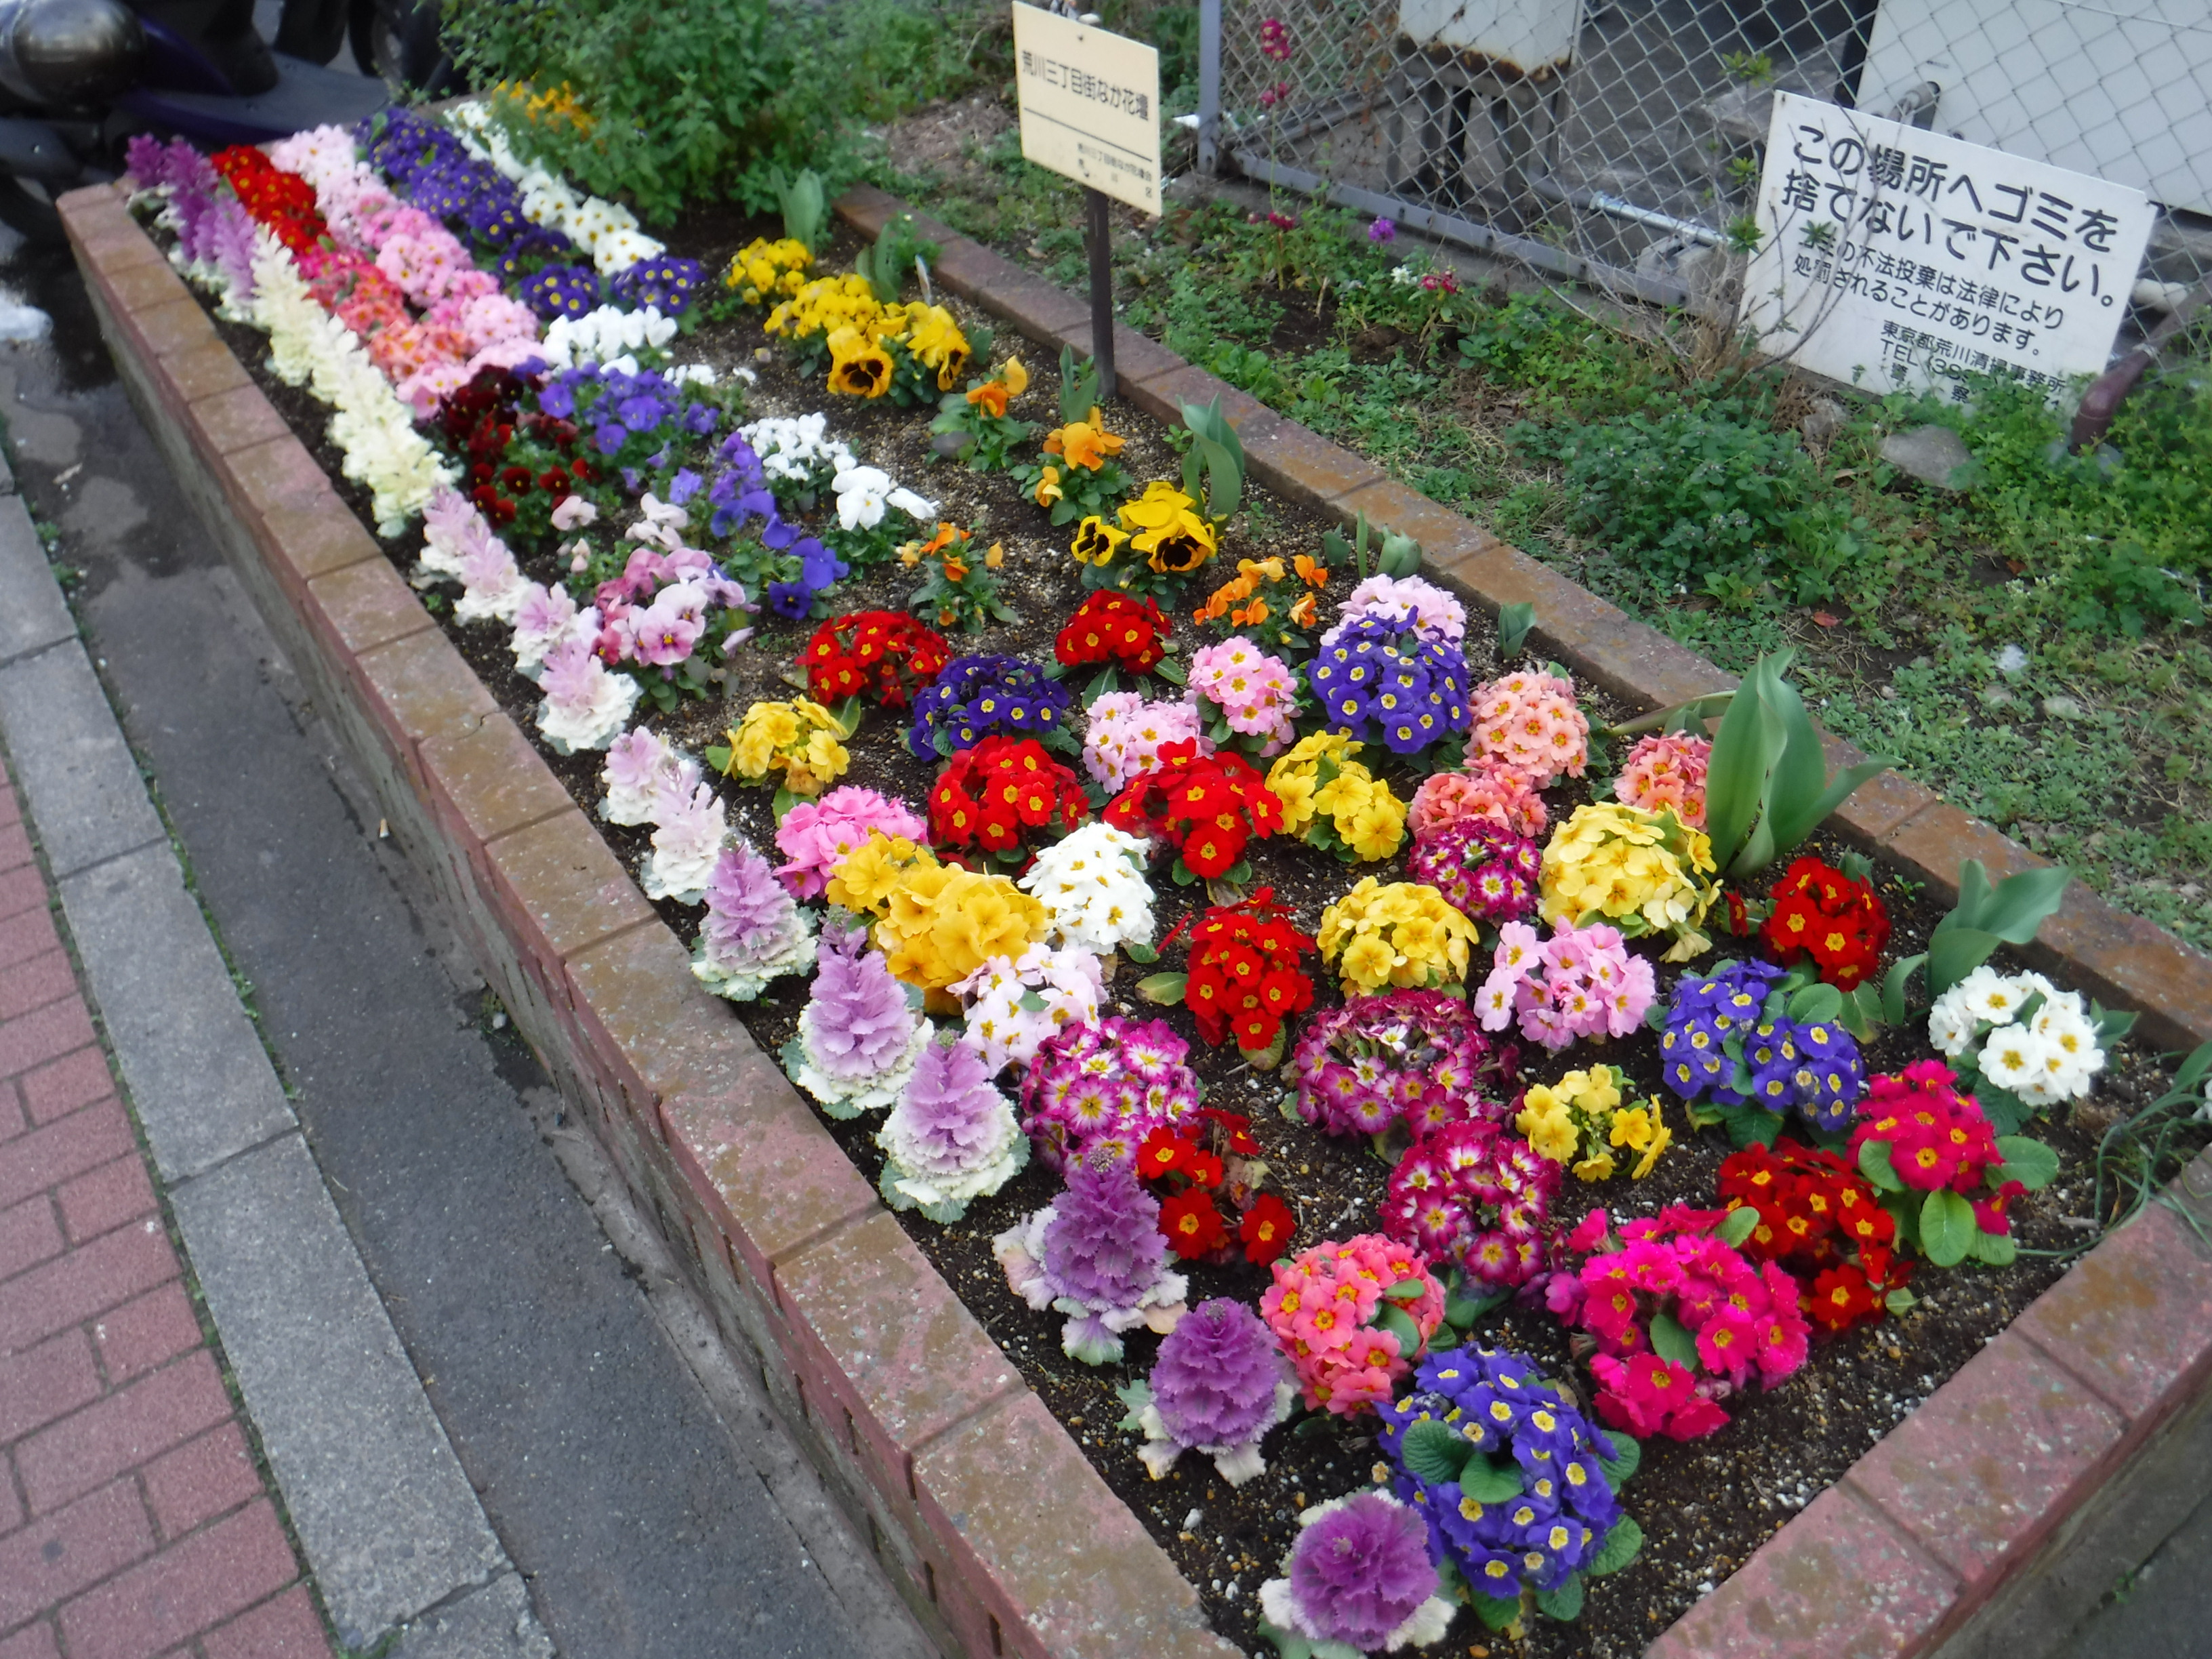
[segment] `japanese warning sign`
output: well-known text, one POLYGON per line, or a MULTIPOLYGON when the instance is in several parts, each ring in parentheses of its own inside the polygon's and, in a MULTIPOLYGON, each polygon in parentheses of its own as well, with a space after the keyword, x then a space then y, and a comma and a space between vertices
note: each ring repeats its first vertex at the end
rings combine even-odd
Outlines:
POLYGON ((1012 9, 1023 152, 1025 158, 1154 216, 1161 210, 1158 51, 1154 47, 1015 1, 1012 9))
POLYGON ((1988 372, 2049 389, 2105 368, 2146 246, 2153 211, 2142 191, 1790 93, 1777 92, 1757 210, 1761 241, 1747 272, 1743 317, 1769 354, 1868 389, 1942 390, 1964 400, 1963 374, 1988 372))

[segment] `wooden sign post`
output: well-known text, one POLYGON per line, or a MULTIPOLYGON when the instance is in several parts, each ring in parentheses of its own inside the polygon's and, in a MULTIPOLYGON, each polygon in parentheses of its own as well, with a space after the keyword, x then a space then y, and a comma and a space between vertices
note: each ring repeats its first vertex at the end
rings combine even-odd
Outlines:
POLYGON ((1118 199, 1156 216, 1160 211, 1158 55, 1152 47, 1015 0, 1012 10, 1023 149, 1025 158, 1085 185, 1094 358, 1102 399, 1115 393, 1109 199, 1118 199))

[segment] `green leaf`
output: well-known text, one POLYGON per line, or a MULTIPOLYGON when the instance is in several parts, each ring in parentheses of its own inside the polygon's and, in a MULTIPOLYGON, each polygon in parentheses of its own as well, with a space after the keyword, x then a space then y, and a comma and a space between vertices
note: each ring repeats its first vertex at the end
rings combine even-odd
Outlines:
POLYGON ((1115 1426, 1127 1431, 1140 1430, 1140 1413, 1152 1401, 1152 1393, 1148 1381, 1138 1379, 1115 1387, 1115 1392, 1127 1408, 1127 1413, 1115 1426))
POLYGON ((1928 1194, 1921 1206, 1919 1228, 1922 1252, 1933 1265, 1947 1267, 1956 1266, 1966 1257, 1973 1236, 1979 1231, 1969 1200, 1956 1193, 1943 1189, 1928 1194))
POLYGON ((1844 1010, 1844 995, 1838 988, 1825 982, 1806 986, 1791 997, 1788 1006, 1788 1018, 1795 1024, 1824 1024, 1838 1020, 1844 1010))
POLYGON ((1449 1324, 1460 1330, 1468 1330, 1485 1316, 1508 1300, 1512 1293, 1509 1289, 1496 1288, 1472 1296, 1464 1296, 1455 1290, 1447 1295, 1444 1316, 1449 1324))
POLYGON ((1149 945, 1136 941, 1124 941, 1120 948, 1124 955, 1138 965, 1146 965, 1158 962, 1158 950, 1149 945))
POLYGON ((2029 1191, 2039 1191, 2048 1186, 2059 1170, 2059 1158, 2055 1151, 2040 1141, 2021 1136, 2002 1135, 1996 1137, 1996 1146, 2004 1161, 1996 1173, 1999 1182, 2017 1180, 2029 1191))
POLYGON ((1431 1419, 1413 1423, 1404 1434, 1400 1458, 1407 1469, 1420 1480, 1432 1485, 1459 1480, 1461 1473, 1474 1453, 1464 1437, 1445 1423, 1431 1419))
POLYGON ((1882 1195, 1881 1206, 1891 1215, 1895 1224, 1897 1243, 1899 1248, 1917 1251, 1921 1249, 1920 1231, 1921 1205, 1912 1194, 1901 1192, 1882 1195))
POLYGON ((1483 1626, 1492 1632, 1504 1633, 1516 1626, 1521 1620, 1522 1606, 1519 1597, 1502 1598, 1490 1596, 1470 1588, 1470 1603, 1483 1626))
POLYGON ((1888 1291, 1884 1299, 1887 1312, 1901 1316, 1917 1304, 1919 1298, 1907 1287, 1899 1286, 1888 1291))
POLYGON ((1178 857, 1170 869, 1170 876, 1176 884, 1182 886, 1194 885, 1200 879, 1196 872, 1193 871, 1178 857))
POLYGON ((1497 619, 1498 655, 1501 662, 1509 661, 1521 655, 1534 620, 1534 607, 1532 602, 1520 602, 1501 607, 1497 619))
POLYGON ((1479 1503, 1486 1504, 1504 1504, 1525 1491, 1522 1472, 1515 1462, 1478 1453, 1468 1459, 1459 1480, 1463 1492, 1479 1503))
POLYGON ((1901 959, 1893 964, 1884 980, 1881 993, 1881 1015, 1885 1023, 1893 1025, 1901 1024, 1907 1016, 1909 983, 1912 972, 1928 961, 1927 954, 1922 953, 1901 959))
POLYGON ((1613 1449, 1613 1456, 1607 1459, 1601 1451, 1599 1460, 1601 1470, 1609 1486, 1617 1492, 1639 1471, 1643 1454, 1640 1442, 1626 1432, 1600 1429, 1599 1433, 1613 1449))
POLYGON ((1655 1314, 1651 1321, 1650 1334, 1654 1350, 1662 1358, 1694 1370, 1698 1364, 1695 1340, 1689 1331, 1670 1315, 1662 1312, 1655 1314))
POLYGON ((1174 657, 1164 657, 1152 667, 1152 672, 1162 678, 1179 686, 1188 686, 1188 670, 1174 657))
POLYGON ((1762 657, 1730 699, 1709 756, 1706 779, 1707 831, 1716 865, 1724 872, 1732 870, 1763 810, 1769 776, 1786 740, 1786 734, 1766 695, 1772 659, 1762 657))
POLYGON ((1862 1144, 1857 1158, 1859 1169, 1871 1184, 1881 1192, 1899 1193, 1904 1190, 1904 1183, 1895 1172, 1892 1161, 1892 1143, 1886 1141, 1871 1139, 1862 1144))
MULTIPOLYGON (((1784 1122, 1783 1115, 1754 1104, 1729 1105, 1720 1109, 1720 1117, 1735 1146, 1741 1150, 1755 1144, 1771 1147, 1778 1137, 1784 1122)), ((1749 1079, 1747 1072, 1743 1086, 1747 1087, 1749 1079)))
POLYGON ((702 755, 708 767, 719 775, 729 776, 732 750, 729 747, 721 745, 708 745, 703 749, 702 755))
POLYGON ((780 787, 775 791, 772 801, 773 815, 779 824, 800 799, 787 788, 780 787))
POLYGON ((1839 1020, 1862 1045, 1873 1042, 1883 1021, 1880 992, 1871 981, 1857 985, 1844 998, 1839 1020))
POLYGON ((1419 1299, 1427 1287, 1424 1280, 1409 1279, 1395 1282, 1382 1293, 1386 1299, 1401 1305, 1419 1299))
POLYGON ((1109 664, 1100 672, 1083 694, 1082 701, 1086 708, 1102 696, 1114 693, 1119 689, 1118 678, 1115 665, 1109 664))
POLYGON ((1018 1006, 1023 1011, 1032 1013, 1042 1013, 1051 1006, 1047 1000, 1037 989, 1029 988, 1024 991, 1018 1006))
POLYGON ((1538 1609, 1549 1617, 1562 1623, 1571 1623, 1578 1617, 1583 1607, 1584 1591, 1582 1575, 1578 1572, 1571 1575, 1554 1589, 1550 1590, 1537 1589, 1533 1592, 1533 1599, 1538 1609))
POLYGON ((1599 1548, 1583 1570, 1592 1577, 1607 1576, 1622 1570, 1635 1560, 1643 1546, 1644 1535, 1640 1526, 1632 1516, 1624 1515, 1607 1534, 1599 1548))
POLYGON ((1188 977, 1188 974, 1166 973, 1150 976, 1139 981, 1136 989, 1148 1001, 1164 1006, 1174 1006, 1182 1001, 1188 977))
POLYGON ((1404 1310, 1393 1304, 1385 1303, 1378 1308, 1370 1322, 1377 1329, 1389 1334, 1397 1339, 1401 1355, 1408 1359, 1420 1352, 1421 1339, 1419 1328, 1404 1310))
POLYGON ((1759 1224, 1760 1213, 1755 1206, 1746 1203, 1732 1212, 1715 1229, 1715 1234, 1731 1247, 1740 1247, 1752 1234, 1759 1224))
POLYGON ((1967 1253, 1970 1257, 1988 1266, 2000 1267, 2012 1265, 2017 1255, 2017 1242, 2012 1234, 1990 1234, 1978 1228, 1969 1238, 1967 1253))
POLYGON ((2018 1138, 2019 1133, 2035 1117, 2035 1109, 2014 1092, 1990 1083, 1986 1078, 1978 1078, 1969 1086, 1999 1138, 2018 1138))
POLYGON ((1993 933, 2006 943, 2022 946, 2033 941, 2042 921, 2058 909, 2072 874, 2063 865, 2019 872, 1990 886, 1979 861, 1969 860, 1961 867, 1960 911, 1966 908, 1969 870, 1978 879, 1978 898, 1972 914, 1960 917, 1961 924, 1993 933))

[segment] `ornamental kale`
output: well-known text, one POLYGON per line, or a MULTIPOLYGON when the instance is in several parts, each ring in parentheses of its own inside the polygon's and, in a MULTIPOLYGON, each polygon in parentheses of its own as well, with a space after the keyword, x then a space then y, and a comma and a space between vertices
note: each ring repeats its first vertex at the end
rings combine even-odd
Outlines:
POLYGON ((1426 1646, 1443 1638, 1455 1610, 1422 1537, 1421 1516, 1388 1493, 1360 1492, 1307 1510, 1300 1516, 1301 1531, 1284 1562, 1284 1577, 1267 1580, 1258 1593, 1263 1618, 1261 1628, 1286 1659, 1397 1650, 1408 1645, 1426 1646))
POLYGON ((1142 1188, 1130 1163, 1086 1159, 1067 1166, 1067 1188, 1055 1200, 994 1239, 993 1252, 1005 1268, 1011 1288, 1037 1311, 1049 1307, 1068 1316, 1061 1344, 1067 1355, 1090 1365, 1119 1363, 1124 1352, 1121 1334, 1141 1323, 1164 1335, 1183 1316, 1187 1280, 1165 1267, 1167 1242, 1158 1227, 1159 1202, 1142 1188))
POLYGON ((1116 1390, 1132 1412, 1121 1426, 1139 1430, 1147 1437, 1138 1454, 1154 1480, 1163 1479, 1186 1449, 1212 1456, 1217 1470, 1231 1486, 1240 1486, 1266 1469, 1259 1446, 1267 1431, 1289 1417, 1297 1391, 1290 1367, 1266 1326, 1249 1307, 1231 1298, 1218 1297, 1193 1308, 1162 1342, 1148 1382, 1133 1383, 1116 1390))

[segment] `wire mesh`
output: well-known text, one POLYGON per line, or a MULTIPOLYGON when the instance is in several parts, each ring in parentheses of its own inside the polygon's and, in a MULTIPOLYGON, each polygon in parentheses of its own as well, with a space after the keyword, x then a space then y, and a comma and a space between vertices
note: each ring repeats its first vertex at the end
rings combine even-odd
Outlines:
POLYGON ((2197 0, 1220 0, 1220 149, 1242 171, 1569 275, 1677 304, 1709 299, 1734 227, 1751 213, 1777 88, 1842 104, 2145 190, 2161 208, 2136 297, 2150 319, 2212 275, 2212 9, 2197 0))

